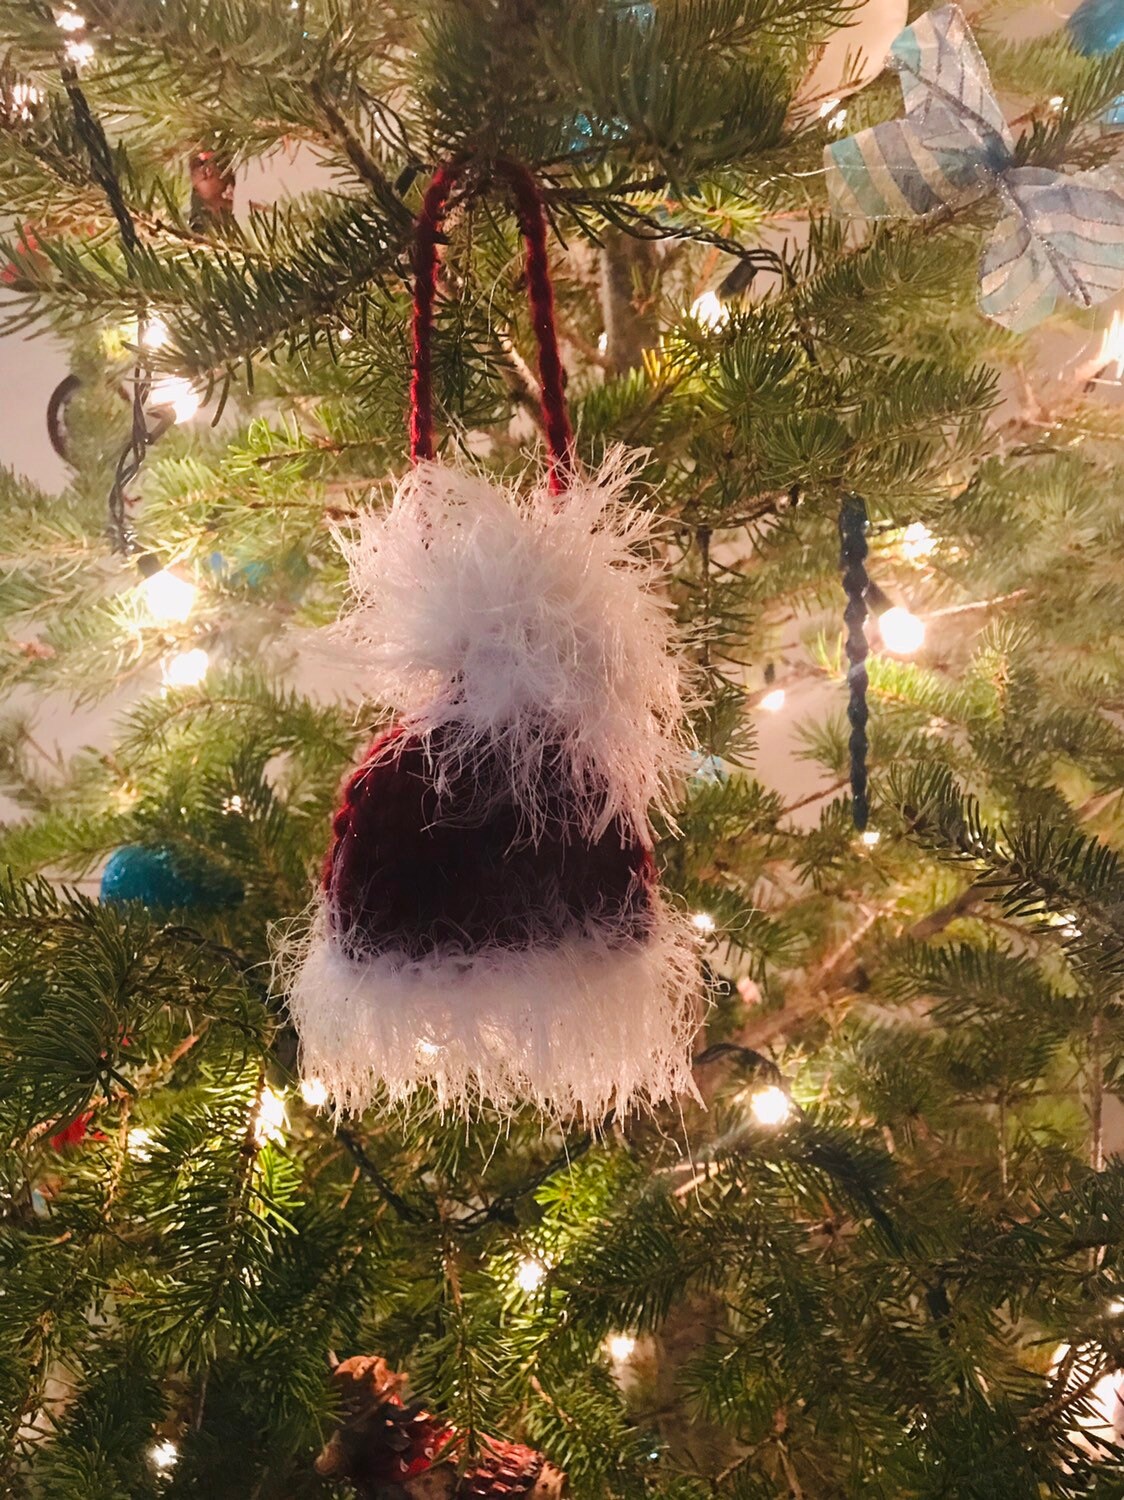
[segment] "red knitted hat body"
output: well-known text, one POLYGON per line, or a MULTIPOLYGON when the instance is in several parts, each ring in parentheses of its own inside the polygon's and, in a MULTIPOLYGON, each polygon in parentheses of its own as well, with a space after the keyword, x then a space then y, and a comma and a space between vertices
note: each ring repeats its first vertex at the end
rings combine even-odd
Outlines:
POLYGON ((544 754, 545 812, 542 831, 532 837, 510 795, 505 793, 503 769, 494 753, 451 774, 438 791, 432 752, 421 739, 395 727, 374 742, 363 762, 346 782, 324 871, 324 886, 336 927, 351 953, 370 957, 389 952, 414 961, 444 950, 471 953, 490 946, 515 949, 557 942, 596 925, 624 943, 644 936, 656 872, 650 851, 615 825, 593 842, 581 837, 549 753, 544 754))

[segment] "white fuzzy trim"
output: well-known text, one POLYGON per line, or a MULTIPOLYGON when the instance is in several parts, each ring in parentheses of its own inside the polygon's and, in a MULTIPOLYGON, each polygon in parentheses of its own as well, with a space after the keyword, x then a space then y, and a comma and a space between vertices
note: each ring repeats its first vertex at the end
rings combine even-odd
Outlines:
POLYGON ((534 836, 543 828, 543 745, 550 746, 573 793, 573 821, 593 841, 615 822, 647 842, 651 807, 668 810, 671 785, 682 772, 685 754, 680 673, 674 630, 666 602, 653 591, 662 569, 642 551, 651 540, 652 516, 624 500, 631 464, 619 451, 593 476, 578 478, 562 498, 551 495, 542 481, 528 493, 500 486, 492 478, 433 463, 420 464, 402 481, 390 511, 365 513, 340 540, 350 568, 353 604, 335 628, 335 638, 356 647, 358 683, 371 697, 395 710, 409 731, 425 737, 438 729, 434 774, 439 791, 450 776, 493 754, 510 773, 512 793, 534 836))
POLYGON ((503 1111, 527 1102, 558 1118, 578 1116, 596 1123, 612 1108, 621 1112, 695 1092, 690 1069, 690 1045, 701 1018, 697 944, 686 919, 653 896, 652 926, 643 942, 613 943, 605 931, 588 930, 551 947, 481 950, 472 954, 443 953, 419 962, 388 955, 365 959, 349 953, 333 931, 322 901, 316 908, 307 940, 278 959, 289 991, 288 1006, 300 1034, 302 1071, 324 1082, 340 1112, 361 1112, 383 1091, 392 1103, 408 1099, 420 1086, 433 1090, 439 1109, 471 1116, 483 1103, 503 1111))

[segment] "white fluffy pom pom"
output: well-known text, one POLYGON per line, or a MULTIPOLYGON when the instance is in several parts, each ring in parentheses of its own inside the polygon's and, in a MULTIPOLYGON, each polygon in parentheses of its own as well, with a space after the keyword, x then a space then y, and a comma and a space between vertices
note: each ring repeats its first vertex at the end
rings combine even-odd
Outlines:
POLYGON ((668 809, 669 787, 684 765, 683 708, 674 626, 666 603, 653 590, 661 569, 643 550, 651 535, 652 517, 622 498, 630 477, 630 463, 617 452, 596 476, 576 477, 562 497, 550 494, 544 482, 527 493, 498 486, 491 478, 432 463, 421 463, 403 480, 389 512, 365 514, 340 540, 349 564, 354 603, 336 628, 336 637, 355 646, 360 685, 371 697, 395 710, 407 731, 424 737, 439 729, 434 774, 438 789, 451 771, 495 751, 511 769, 511 791, 533 834, 541 829, 544 755, 552 758, 573 792, 574 821, 584 836, 595 840, 614 823, 648 841, 651 808, 668 809))

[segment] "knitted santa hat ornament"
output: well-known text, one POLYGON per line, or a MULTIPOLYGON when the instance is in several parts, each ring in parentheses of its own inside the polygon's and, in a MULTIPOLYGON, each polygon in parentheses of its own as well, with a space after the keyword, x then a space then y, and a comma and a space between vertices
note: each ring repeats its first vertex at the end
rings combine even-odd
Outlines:
POLYGON ((528 494, 434 461, 430 349, 442 218, 463 163, 440 169, 427 192, 416 227, 411 469, 388 511, 366 514, 341 541, 349 562, 353 602, 335 631, 362 655, 367 690, 398 714, 344 785, 310 934, 288 963, 289 1004, 301 1037, 303 1068, 327 1085, 339 1109, 360 1110, 380 1094, 394 1101, 428 1087, 443 1110, 532 1103, 553 1114, 590 1117, 687 1090, 699 971, 689 923, 659 895, 651 849, 650 811, 665 804, 684 757, 680 671, 668 609, 655 593, 649 515, 625 501, 630 464, 616 453, 597 476, 583 476, 573 464, 547 257, 545 213, 537 186, 525 168, 502 160, 493 166, 510 190, 526 245, 526 275, 538 344, 548 470, 528 494))

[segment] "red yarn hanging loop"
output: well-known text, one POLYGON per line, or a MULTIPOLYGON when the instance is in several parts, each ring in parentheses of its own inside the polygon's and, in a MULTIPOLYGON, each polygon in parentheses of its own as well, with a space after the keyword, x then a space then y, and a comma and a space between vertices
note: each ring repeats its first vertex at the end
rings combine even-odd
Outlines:
MULTIPOLYGON (((496 174, 504 179, 511 190, 526 249, 525 268, 532 318, 538 345, 542 413, 549 454, 549 480, 552 494, 564 491, 572 469, 572 433, 564 393, 564 376, 555 323, 553 293, 547 249, 547 222, 540 189, 527 167, 502 157, 492 164, 496 174)), ((414 261, 413 344, 410 433, 412 462, 433 459, 432 337, 438 268, 438 248, 449 198, 468 162, 463 158, 444 164, 435 174, 427 190, 415 227, 414 261)))

